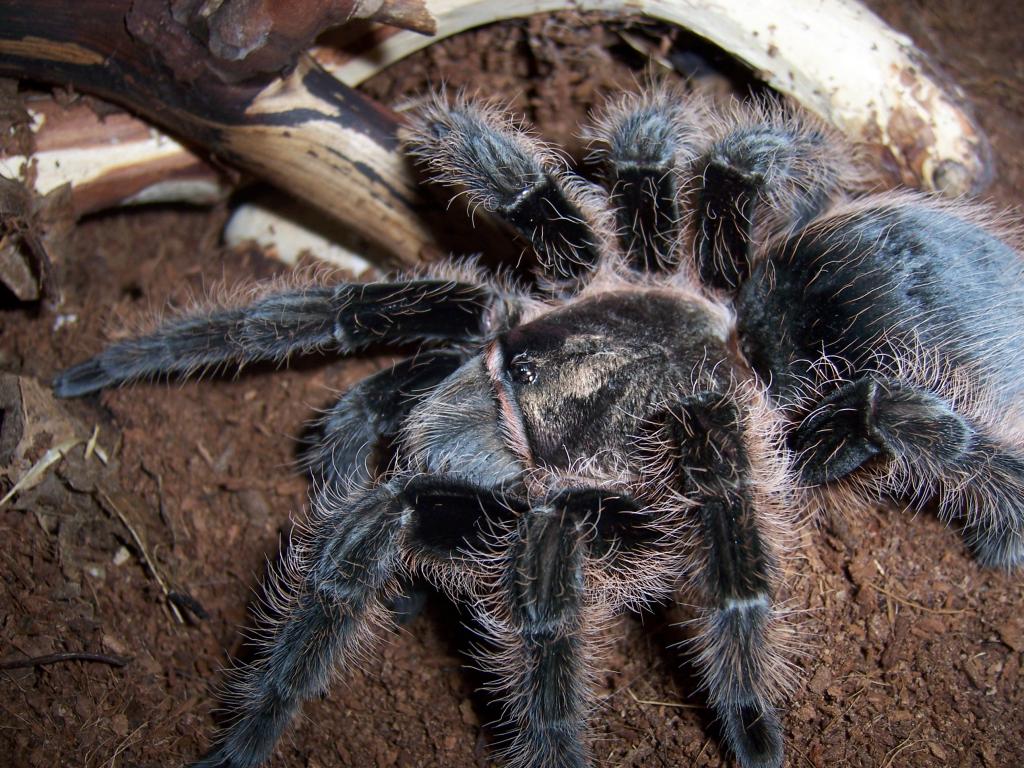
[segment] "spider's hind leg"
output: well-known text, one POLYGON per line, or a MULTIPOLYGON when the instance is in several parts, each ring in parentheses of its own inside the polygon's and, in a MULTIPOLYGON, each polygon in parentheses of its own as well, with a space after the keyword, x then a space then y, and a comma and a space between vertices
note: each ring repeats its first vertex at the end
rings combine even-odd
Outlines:
POLYGON ((915 497, 926 497, 937 493, 942 517, 962 521, 965 537, 980 563, 991 566, 1014 567, 1024 564, 1024 453, 965 417, 939 396, 924 389, 886 378, 866 376, 848 383, 823 399, 789 437, 800 460, 802 479, 812 486, 843 480, 876 457, 889 462, 889 471, 882 474, 882 491, 897 493, 907 488, 916 489, 915 497))
POLYGON ((696 155, 694 143, 703 111, 701 102, 667 87, 656 86, 637 94, 629 94, 607 105, 585 132, 593 147, 592 157, 604 166, 612 206, 615 211, 617 232, 628 263, 636 271, 650 272, 667 270, 676 267, 678 245, 683 219, 682 205, 684 170, 696 155))
POLYGON ((963 463, 944 475, 945 485, 950 488, 947 499, 943 500, 946 507, 959 506, 963 522, 963 536, 979 563, 989 567, 1018 568, 1024 565, 1024 455, 1019 448, 1010 446, 981 432, 976 432, 971 448, 966 455, 963 463))
POLYGON ((613 247, 609 217, 602 194, 594 187, 565 168, 565 162, 559 155, 518 126, 510 116, 493 106, 459 97, 451 107, 437 99, 417 116, 406 142, 409 153, 420 160, 438 183, 461 188, 468 196, 470 207, 479 206, 503 219, 531 244, 549 276, 558 282, 579 283, 598 267, 606 252, 613 247))

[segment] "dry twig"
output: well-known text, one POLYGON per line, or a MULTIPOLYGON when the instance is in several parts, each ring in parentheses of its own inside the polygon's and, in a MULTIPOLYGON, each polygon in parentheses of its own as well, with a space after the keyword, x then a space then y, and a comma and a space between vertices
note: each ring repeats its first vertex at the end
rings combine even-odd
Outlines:
POLYGON ((131 659, 126 657, 84 652, 64 652, 23 659, 16 659, 0 660, 0 670, 8 670, 41 666, 72 661, 100 663, 116 667, 124 667, 131 659))

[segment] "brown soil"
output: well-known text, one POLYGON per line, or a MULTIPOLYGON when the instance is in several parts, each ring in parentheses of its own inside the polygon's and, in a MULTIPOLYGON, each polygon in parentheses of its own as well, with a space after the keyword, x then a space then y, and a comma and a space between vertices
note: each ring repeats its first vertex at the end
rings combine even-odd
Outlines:
MULTIPOLYGON (((126 667, 76 661, 0 671, 0 762, 16 766, 174 766, 200 754, 213 729, 211 684, 226 657, 237 651, 252 590, 306 496, 307 483, 292 466, 301 425, 339 389, 388 363, 382 358, 319 362, 288 371, 252 371, 233 379, 137 387, 60 405, 81 436, 99 425, 99 444, 112 458, 107 468, 77 448, 42 483, 0 510, 0 661, 75 651, 130 657, 126 667), (129 527, 137 533, 162 580, 200 603, 209 618, 175 621, 129 527)), ((807 632, 802 678, 784 716, 789 766, 1024 766, 1024 681, 1024 581, 1015 576, 977 568, 956 533, 929 516, 882 511, 810 530, 790 565, 789 600, 807 632)), ((3 311, 0 370, 42 379, 98 350, 126 320, 224 285, 280 274, 285 269, 259 253, 218 247, 225 211, 141 210, 81 222, 61 265, 62 303, 56 313, 18 306, 3 311)), ((388 643, 368 669, 354 671, 324 700, 310 704, 269 763, 275 766, 474 766, 486 762, 485 710, 469 676, 456 614, 439 599, 388 643)), ((551 138, 577 148, 574 127, 603 90, 631 82, 643 64, 617 27, 592 18, 563 16, 508 23, 460 36, 401 63, 366 87, 371 94, 393 104, 432 81, 508 96, 551 138)), ((600 706, 593 719, 595 752, 600 765, 730 765, 686 668, 666 649, 681 611, 667 610, 622 621, 600 682, 600 706)), ((1024 8, 1015 0, 993 2, 872 2, 891 24, 911 35, 965 90, 994 145, 999 174, 990 195, 1001 207, 1024 202, 1024 8)), ((43 429, 26 458, 34 461, 52 445, 54 429, 43 429)), ((661 44, 664 29, 649 25, 629 35, 661 44)))

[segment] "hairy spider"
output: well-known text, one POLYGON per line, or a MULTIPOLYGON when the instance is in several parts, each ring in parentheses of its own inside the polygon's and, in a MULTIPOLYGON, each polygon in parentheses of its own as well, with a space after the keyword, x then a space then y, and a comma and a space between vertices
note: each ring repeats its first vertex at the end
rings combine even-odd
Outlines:
POLYGON ((595 158, 605 170, 607 193, 567 171, 561 157, 492 105, 438 98, 418 116, 407 145, 438 181, 458 186, 473 204, 501 217, 531 243, 539 259, 537 286, 531 293, 463 262, 395 282, 317 286, 268 293, 242 308, 217 308, 169 321, 148 335, 115 344, 57 377, 55 392, 68 398, 127 381, 327 350, 347 355, 377 344, 423 343, 417 355, 361 382, 329 408, 308 459, 318 483, 309 519, 268 588, 268 628, 259 656, 228 676, 227 701, 232 718, 199 766, 254 766, 265 760, 302 701, 324 692, 334 667, 350 665, 379 627, 393 623, 401 584, 422 575, 474 613, 486 642, 481 661, 496 678, 510 734, 499 755, 514 766, 586 766, 595 656, 608 618, 684 590, 699 607, 691 643, 707 693, 731 748, 745 768, 782 765, 783 739, 778 707, 794 671, 784 654, 786 627, 776 594, 791 531, 823 504, 842 510, 892 496, 916 507, 936 498, 941 516, 962 525, 970 547, 984 564, 1011 567, 1024 560, 1024 396, 1024 284, 1021 258, 974 209, 907 193, 865 194, 848 148, 825 128, 780 106, 745 105, 718 116, 697 98, 657 88, 608 105, 589 128, 595 158))

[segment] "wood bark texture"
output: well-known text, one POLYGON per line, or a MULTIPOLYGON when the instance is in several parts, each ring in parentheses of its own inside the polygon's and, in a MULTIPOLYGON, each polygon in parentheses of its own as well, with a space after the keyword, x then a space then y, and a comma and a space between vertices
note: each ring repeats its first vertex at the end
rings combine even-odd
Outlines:
MULTIPOLYGON (((50 113, 51 138, 40 129, 34 191, 46 195, 66 180, 74 185, 73 202, 76 214, 124 203, 172 199, 207 202, 225 193, 224 179, 189 148, 265 179, 326 212, 403 263, 410 264, 436 245, 422 215, 427 207, 396 148, 397 116, 347 88, 434 40, 489 21, 567 8, 568 0, 322 0, 79 0, 10 0, 0 8, 0 73, 71 85, 122 104, 171 132, 181 142, 156 134, 126 117, 109 121, 121 144, 114 151, 93 140, 88 155, 66 142, 68 117, 50 113), (355 17, 388 20, 422 31, 437 26, 435 39, 381 26, 343 45, 313 48, 313 58, 294 58, 314 32, 355 17)), ((708 38, 754 68, 762 78, 858 140, 875 147, 878 161, 903 183, 958 195, 978 191, 992 176, 988 144, 951 86, 944 86, 920 51, 854 0, 800 0, 787 4, 755 0, 572 0, 573 7, 625 16, 644 15, 675 23, 708 38)), ((0 172, 11 176, 28 158, 0 158, 0 172)), ((341 28, 332 39, 344 42, 349 31, 341 28)))
POLYGON ((285 77, 262 77, 236 82, 221 77, 221 63, 172 16, 170 6, 164 0, 11 0, 0 7, 0 75, 64 84, 126 106, 189 144, 200 146, 220 161, 264 179, 330 213, 391 254, 400 263, 415 263, 433 238, 421 215, 425 208, 410 171, 397 150, 398 116, 348 88, 304 56, 285 77))

